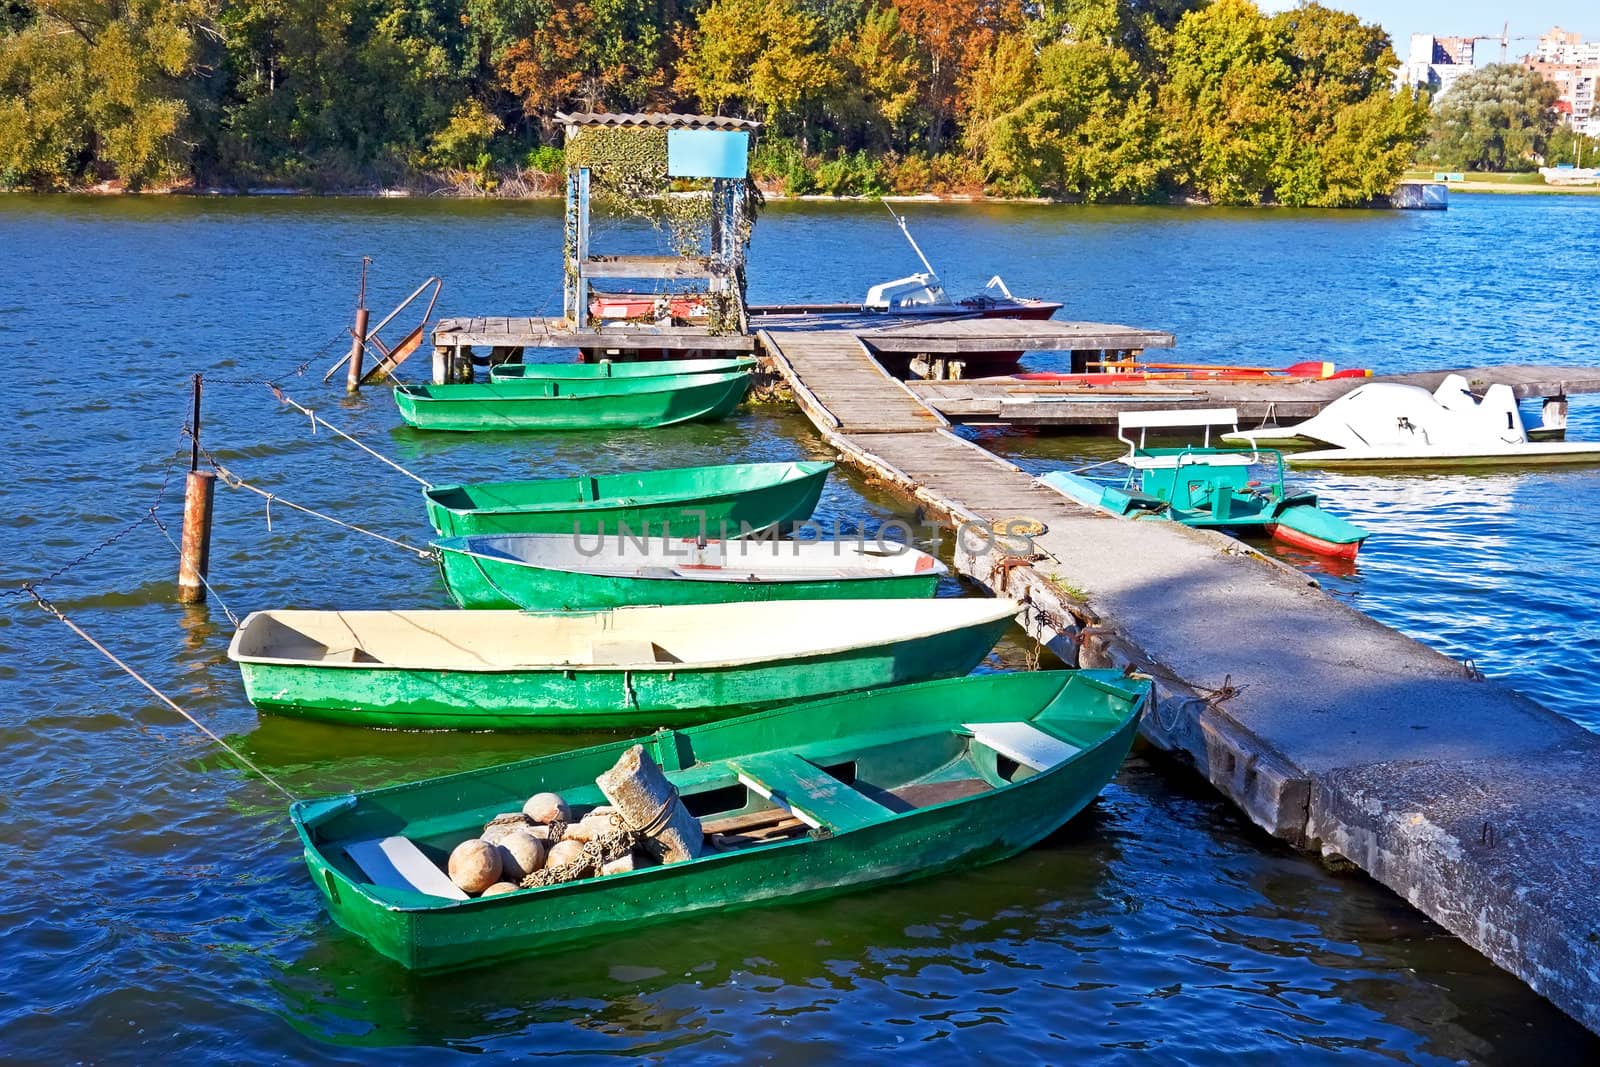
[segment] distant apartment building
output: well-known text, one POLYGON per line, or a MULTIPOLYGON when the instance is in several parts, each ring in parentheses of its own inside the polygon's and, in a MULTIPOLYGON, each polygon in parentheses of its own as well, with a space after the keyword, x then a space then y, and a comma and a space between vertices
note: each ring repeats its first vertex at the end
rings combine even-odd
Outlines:
POLYGON ((1600 41, 1585 43, 1580 35, 1556 27, 1540 37, 1537 52, 1522 58, 1524 66, 1540 73, 1557 85, 1561 93, 1557 106, 1575 130, 1593 136, 1600 136, 1600 112, 1596 108, 1596 91, 1600 81, 1600 41))
POLYGON ((1447 92, 1457 79, 1474 68, 1474 39, 1467 37, 1441 37, 1425 34, 1412 34, 1408 58, 1396 71, 1395 87, 1402 89, 1419 88, 1431 90, 1436 97, 1447 92))

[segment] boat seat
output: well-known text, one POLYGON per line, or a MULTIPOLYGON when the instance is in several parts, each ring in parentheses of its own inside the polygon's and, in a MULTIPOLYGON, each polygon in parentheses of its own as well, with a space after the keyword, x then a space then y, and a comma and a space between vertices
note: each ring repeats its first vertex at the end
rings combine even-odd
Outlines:
POLYGON ((323 663, 350 663, 378 664, 384 662, 360 646, 353 646, 342 649, 330 649, 319 657, 323 663))
POLYGON ((815 828, 841 832, 882 821, 894 813, 829 775, 810 762, 789 752, 773 752, 729 761, 742 783, 815 828))
POLYGON ((448 899, 467 900, 469 895, 462 890, 410 840, 402 836, 353 842, 344 846, 344 851, 373 885, 385 888, 405 890, 448 899))
POLYGON ((1108 487, 1103 491, 1102 502, 1107 509, 1120 511, 1125 514, 1135 511, 1161 512, 1167 508, 1167 503, 1159 498, 1136 490, 1108 487))
POLYGON ((1036 771, 1043 771, 1062 763, 1079 753, 1082 749, 1049 734, 1026 722, 961 724, 972 734, 974 739, 1003 756, 1036 771))
POLYGON ((593 665, 615 665, 622 666, 644 663, 676 663, 682 661, 657 644, 645 639, 633 638, 601 637, 591 640, 589 663, 593 665))

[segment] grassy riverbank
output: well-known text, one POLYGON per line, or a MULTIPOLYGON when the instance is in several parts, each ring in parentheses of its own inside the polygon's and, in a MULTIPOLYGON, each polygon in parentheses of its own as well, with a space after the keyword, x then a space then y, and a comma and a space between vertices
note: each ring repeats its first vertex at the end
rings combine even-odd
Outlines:
MULTIPOLYGON (((1537 172, 1464 172, 1462 181, 1446 181, 1446 185, 1453 191, 1472 193, 1589 195, 1600 195, 1600 186, 1572 186, 1550 185, 1537 172)), ((1417 169, 1405 172, 1405 179, 1432 181, 1437 171, 1417 169)))

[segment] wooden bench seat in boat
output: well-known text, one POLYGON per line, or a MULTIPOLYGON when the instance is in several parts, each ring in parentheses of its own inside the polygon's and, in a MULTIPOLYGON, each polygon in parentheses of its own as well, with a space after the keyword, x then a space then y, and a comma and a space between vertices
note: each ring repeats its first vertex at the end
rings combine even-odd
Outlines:
POLYGON ((353 842, 344 846, 345 852, 373 885, 385 888, 406 890, 449 899, 466 900, 469 896, 462 890, 408 838, 401 836, 353 842))
POLYGON ((603 637, 590 640, 589 663, 593 665, 615 665, 622 666, 645 663, 671 663, 682 662, 679 658, 648 639, 617 637, 603 637))
POLYGON ((1044 771, 1065 761, 1080 752, 1081 748, 1043 731, 1030 723, 1019 722, 963 724, 963 728, 970 732, 975 740, 1003 756, 1036 771, 1044 771))
POLYGON ((892 815, 891 811, 823 771, 814 764, 789 752, 773 752, 740 758, 730 762, 740 781, 775 804, 788 810, 810 826, 840 832, 881 821, 892 815))

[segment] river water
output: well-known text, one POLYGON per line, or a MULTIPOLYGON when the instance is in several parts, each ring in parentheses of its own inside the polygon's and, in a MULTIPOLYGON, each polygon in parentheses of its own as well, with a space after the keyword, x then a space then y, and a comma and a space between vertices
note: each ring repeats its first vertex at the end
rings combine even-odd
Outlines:
MULTIPOLYGON (((327 921, 298 856, 278 792, 251 777, 30 601, 0 601, 0 821, 8 844, 0 964, 0 1060, 429 1062, 493 1054, 797 1062, 837 1059, 1124 1061, 1152 1051, 1171 1062, 1318 1060, 1351 1053, 1406 1062, 1595 1059, 1600 1044, 1553 1008, 1361 875, 1336 874, 1264 837, 1183 768, 1137 753, 1091 811, 1039 848, 996 867, 834 901, 688 921, 580 952, 444 977, 412 977, 327 921)), ((427 436, 404 429, 384 389, 350 400, 317 380, 341 349, 362 253, 374 256, 371 302, 381 313, 429 274, 443 275, 446 314, 539 314, 559 311, 559 213, 553 204, 0 198, 0 340, 6 353, 8 504, 0 551, 6 587, 51 573, 121 532, 121 538, 41 586, 80 626, 301 796, 338 792, 567 747, 588 737, 382 733, 257 715, 225 656, 232 612, 279 607, 447 606, 432 570, 399 548, 288 510, 219 487, 208 607, 173 603, 174 548, 141 515, 153 502, 176 535, 189 374, 206 373, 204 441, 222 462, 266 491, 414 544, 428 537, 415 485, 277 404, 263 377, 432 481, 826 455, 805 419, 780 409, 746 410, 724 423, 644 434, 427 436)), ((1278 364, 1316 357, 1386 370, 1502 362, 1595 363, 1600 324, 1591 273, 1600 202, 1589 198, 1460 196, 1447 214, 913 206, 913 229, 955 292, 974 290, 998 270, 1015 291, 1065 298, 1064 317, 1123 322, 1176 332, 1178 358, 1278 364)), ((1337 596, 1521 689, 1590 728, 1600 728, 1600 639, 1593 587, 1600 550, 1585 521, 1600 503, 1600 472, 1433 477, 1307 476, 1333 508, 1376 531, 1353 572, 1320 575, 1337 596)), ((839 300, 918 267, 880 207, 772 204, 757 228, 750 279, 755 300, 839 300)), ((838 471, 818 515, 848 530, 906 516, 902 505, 838 471)), ((985 443, 1037 468, 1108 454, 1104 441, 980 432, 985 443)), ((1600 438, 1600 404, 1573 402, 1572 438, 1600 438)), ((1028 650, 1009 640, 990 666, 1018 665, 1028 650)))

